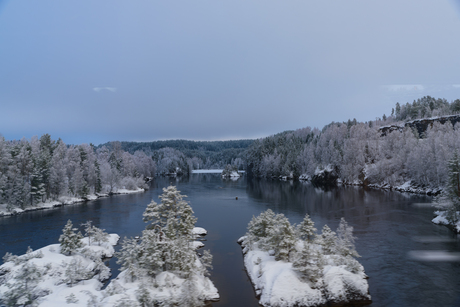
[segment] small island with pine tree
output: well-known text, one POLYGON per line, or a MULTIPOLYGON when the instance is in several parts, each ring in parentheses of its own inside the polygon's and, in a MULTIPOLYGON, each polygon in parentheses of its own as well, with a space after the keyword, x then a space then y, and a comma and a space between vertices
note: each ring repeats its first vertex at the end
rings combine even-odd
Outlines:
POLYGON ((282 214, 275 214, 270 208, 257 217, 253 217, 248 226, 248 232, 238 240, 243 249, 245 267, 260 300, 260 304, 267 307, 296 306, 322 306, 328 304, 338 306, 352 303, 367 304, 372 303, 364 267, 354 258, 359 257, 354 245, 353 228, 342 218, 336 233, 325 224, 321 234, 317 234, 312 219, 307 215, 299 225, 291 225, 288 219, 282 214))

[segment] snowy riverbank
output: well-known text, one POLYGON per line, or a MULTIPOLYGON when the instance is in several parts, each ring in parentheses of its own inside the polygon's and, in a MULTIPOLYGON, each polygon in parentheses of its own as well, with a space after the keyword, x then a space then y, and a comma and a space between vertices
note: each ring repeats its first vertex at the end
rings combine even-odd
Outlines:
POLYGON ((12 208, 6 204, 0 204, 0 216, 7 216, 19 214, 30 211, 49 209, 88 201, 93 200, 104 197, 108 197, 112 195, 116 195, 136 193, 144 192, 146 189, 139 188, 135 190, 119 189, 115 192, 108 194, 94 194, 88 195, 84 198, 73 197, 67 196, 62 196, 57 200, 50 201, 39 203, 31 207, 27 207, 23 209, 19 208, 12 208))

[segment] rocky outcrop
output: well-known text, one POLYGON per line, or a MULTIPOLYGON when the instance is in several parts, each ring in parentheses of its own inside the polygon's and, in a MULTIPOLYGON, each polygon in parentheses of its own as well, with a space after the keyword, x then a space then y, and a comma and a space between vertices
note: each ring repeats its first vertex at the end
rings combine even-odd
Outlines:
POLYGON ((428 127, 432 127, 434 122, 438 122, 442 124, 449 122, 454 126, 456 123, 460 122, 460 115, 456 115, 444 116, 440 117, 420 119, 414 120, 404 123, 397 125, 393 125, 381 127, 379 129, 381 136, 385 136, 390 133, 394 131, 398 131, 403 132, 404 128, 408 127, 417 131, 420 136, 424 134, 428 128, 428 127))

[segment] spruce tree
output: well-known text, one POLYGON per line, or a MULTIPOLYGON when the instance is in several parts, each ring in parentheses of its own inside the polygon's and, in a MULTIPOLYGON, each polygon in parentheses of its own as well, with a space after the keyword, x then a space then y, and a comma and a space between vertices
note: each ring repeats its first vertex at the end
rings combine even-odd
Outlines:
POLYGON ((315 287, 323 276, 322 268, 323 270, 323 261, 321 253, 310 244, 305 241, 302 248, 298 253, 296 258, 293 263, 293 268, 299 272, 302 279, 311 281, 315 287))
POLYGON ((192 207, 183 199, 186 195, 181 195, 175 186, 170 186, 163 189, 163 194, 158 197, 162 200, 159 204, 153 201, 148 205, 143 215, 143 219, 146 223, 151 222, 147 227, 147 229, 154 229, 156 225, 163 231, 167 238, 174 239, 183 236, 190 238, 190 239, 194 237, 192 232, 197 219, 194 217, 192 207))
POLYGON ((300 238, 309 242, 312 242, 316 235, 316 233, 317 229, 314 227, 314 223, 310 218, 308 214, 306 214, 303 220, 297 227, 297 231, 300 238))
POLYGON ((343 217, 342 217, 339 225, 336 231, 337 235, 336 246, 338 253, 345 257, 349 256, 356 257, 360 257, 355 248, 354 242, 355 238, 353 235, 353 227, 349 226, 343 217))
POLYGON ((78 233, 74 232, 78 229, 72 227, 74 226, 73 225, 71 221, 69 219, 63 230, 63 234, 60 236, 59 240, 61 248, 61 253, 65 255, 70 255, 78 249, 78 248, 82 247, 82 243, 81 240, 83 237, 79 231, 78 233))
POLYGON ((460 159, 457 151, 455 151, 452 157, 448 162, 448 173, 447 186, 441 197, 437 202, 442 202, 447 203, 446 217, 449 223, 453 225, 459 221, 460 199, 460 159))
POLYGON ((336 253, 337 252, 337 248, 336 244, 337 238, 336 233, 330 229, 327 225, 324 225, 323 230, 322 228, 322 233, 318 238, 318 242, 322 247, 323 254, 327 255, 331 255, 336 253))

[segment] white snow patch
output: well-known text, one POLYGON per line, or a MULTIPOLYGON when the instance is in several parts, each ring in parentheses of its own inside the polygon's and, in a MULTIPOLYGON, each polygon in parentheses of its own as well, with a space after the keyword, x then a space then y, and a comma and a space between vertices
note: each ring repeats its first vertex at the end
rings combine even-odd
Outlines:
POLYGON ((198 170, 192 170, 192 173, 200 174, 201 173, 222 173, 223 170, 221 169, 202 169, 198 170))
POLYGON ((203 236, 207 234, 207 230, 201 227, 194 227, 192 231, 195 235, 203 236))

